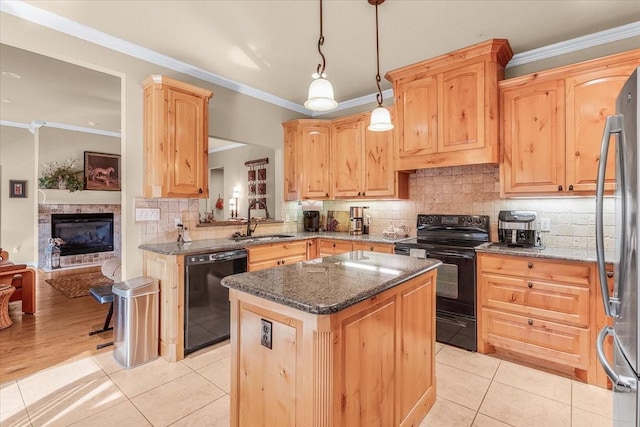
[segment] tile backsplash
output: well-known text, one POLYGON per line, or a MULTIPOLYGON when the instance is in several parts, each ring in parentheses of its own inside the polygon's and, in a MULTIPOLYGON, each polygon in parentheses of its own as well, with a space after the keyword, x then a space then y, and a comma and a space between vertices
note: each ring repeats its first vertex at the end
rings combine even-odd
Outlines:
MULTIPOLYGON (((378 235, 391 224, 408 226, 411 230, 411 235, 415 235, 417 213, 437 214, 489 215, 491 223, 491 240, 497 241, 498 214, 500 210, 530 210, 538 212, 538 218, 550 218, 551 231, 541 233, 543 243, 550 247, 565 247, 579 249, 595 249, 595 197, 565 197, 500 199, 499 190, 499 167, 492 165, 472 165, 418 170, 410 176, 410 201, 331 201, 323 203, 322 214, 325 219, 328 211, 348 211, 350 206, 366 206, 365 214, 371 217, 370 233, 378 235)), ((178 237, 173 218, 180 217, 188 228, 192 239, 203 239, 228 237, 236 231, 244 232, 246 225, 236 225, 217 227, 196 227, 199 221, 199 199, 150 199, 136 198, 136 208, 160 208, 160 221, 144 222, 139 223, 142 228, 141 243, 162 243, 172 241, 178 237)), ((302 208, 298 202, 288 202, 283 204, 281 219, 289 218, 288 222, 269 224, 260 224, 257 230, 258 234, 302 231, 302 208)), ((605 198, 604 222, 605 248, 611 250, 613 246, 614 198, 605 198)))

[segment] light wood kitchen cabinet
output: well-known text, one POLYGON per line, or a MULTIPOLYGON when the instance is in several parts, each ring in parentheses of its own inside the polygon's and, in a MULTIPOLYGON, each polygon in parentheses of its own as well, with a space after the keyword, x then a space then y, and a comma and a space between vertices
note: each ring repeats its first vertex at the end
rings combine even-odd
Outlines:
POLYGON ((247 271, 254 271, 298 262, 307 260, 308 241, 296 241, 280 243, 262 244, 260 245, 247 247, 248 258, 247 271))
MULTIPOLYGON (((595 189, 602 136, 606 117, 615 113, 615 100, 622 86, 632 72, 640 63, 640 49, 628 52, 510 79, 500 82, 501 104, 501 124, 504 153, 501 165, 501 196, 546 194, 551 195, 565 195, 570 194, 587 195, 595 193, 595 189)), ((608 156, 605 190, 612 193, 615 182, 615 168, 614 149, 611 145, 608 156)))
POLYGON ((393 254, 395 248, 394 244, 379 243, 363 242, 353 242, 352 246, 352 250, 357 251, 357 250, 368 251, 393 254))
POLYGON ((298 124, 295 122, 287 122, 283 124, 284 137, 283 150, 284 174, 284 195, 285 201, 296 201, 301 199, 301 184, 300 180, 301 168, 301 160, 300 158, 302 150, 300 146, 300 142, 298 136, 298 124))
POLYGON ((306 256, 308 261, 309 260, 314 259, 319 257, 318 252, 318 240, 319 239, 315 238, 307 241, 307 252, 306 256))
POLYGON ((513 54, 507 40, 494 39, 389 72, 385 77, 393 83, 397 118, 395 161, 396 170, 407 170, 437 167, 499 162, 498 136, 498 81, 503 79, 505 66, 513 54))
POLYGON ((208 194, 208 104, 213 92, 200 88, 162 76, 152 75, 143 82, 144 92, 144 197, 207 198, 208 194))
MULTIPOLYGON (((333 120, 331 126, 331 155, 333 188, 332 197, 336 199, 345 198, 349 199, 366 198, 408 198, 408 180, 409 174, 394 171, 394 160, 393 156, 394 142, 394 135, 393 131, 385 132, 374 132, 367 129, 370 119, 370 113, 364 113, 333 120)), ((393 107, 391 113, 393 118, 393 107)))
POLYGON ((327 239, 323 238, 319 240, 318 247, 319 257, 324 257, 353 251, 353 245, 351 241, 341 240, 327 239))
POLYGON ((484 353, 494 352, 497 346, 507 351, 574 369, 576 376, 590 383, 596 383, 596 358, 593 338, 595 299, 597 282, 593 263, 587 263, 480 253, 478 257, 478 351, 484 353))
POLYGON ((328 123, 319 120, 315 121, 302 120, 300 126, 299 132, 301 167, 301 193, 302 199, 325 200, 330 198, 331 185, 330 176, 330 127, 328 123))

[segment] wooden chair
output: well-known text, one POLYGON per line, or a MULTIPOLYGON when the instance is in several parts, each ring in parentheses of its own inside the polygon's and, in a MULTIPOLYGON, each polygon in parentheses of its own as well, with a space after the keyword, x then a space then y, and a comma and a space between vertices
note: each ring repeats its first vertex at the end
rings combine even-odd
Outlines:
POLYGON ((36 302, 35 298, 37 278, 35 269, 24 264, 15 264, 9 260, 8 251, 3 251, 0 247, 0 285, 9 285, 14 286, 16 290, 11 296, 9 302, 22 300, 22 311, 29 314, 35 313, 36 307, 36 302))

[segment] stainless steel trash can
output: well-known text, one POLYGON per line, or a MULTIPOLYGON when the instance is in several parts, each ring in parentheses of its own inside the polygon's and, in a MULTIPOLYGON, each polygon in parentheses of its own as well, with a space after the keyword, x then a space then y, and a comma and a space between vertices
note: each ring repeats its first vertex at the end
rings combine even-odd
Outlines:
POLYGON ((150 277, 138 277, 114 284, 112 290, 114 297, 114 347, 113 354, 115 361, 126 368, 131 368, 158 358, 158 341, 159 331, 158 327, 159 285, 158 280, 150 277))

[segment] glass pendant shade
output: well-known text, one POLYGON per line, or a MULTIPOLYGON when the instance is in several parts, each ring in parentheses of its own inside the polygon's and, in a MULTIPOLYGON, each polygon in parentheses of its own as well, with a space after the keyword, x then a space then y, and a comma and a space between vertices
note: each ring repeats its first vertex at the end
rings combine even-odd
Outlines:
POLYGON ((370 125, 368 126, 368 130, 373 131, 387 131, 395 128, 391 121, 391 117, 389 112, 385 107, 379 106, 372 112, 371 117, 370 125))
POLYGON ((328 111, 337 107, 337 103, 334 99, 334 94, 332 85, 328 80, 322 77, 319 77, 313 80, 309 88, 308 99, 304 104, 304 107, 312 111, 328 111))

